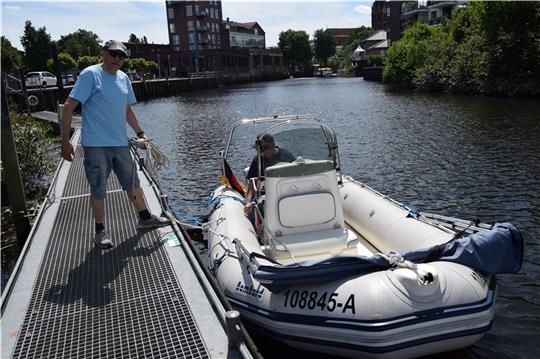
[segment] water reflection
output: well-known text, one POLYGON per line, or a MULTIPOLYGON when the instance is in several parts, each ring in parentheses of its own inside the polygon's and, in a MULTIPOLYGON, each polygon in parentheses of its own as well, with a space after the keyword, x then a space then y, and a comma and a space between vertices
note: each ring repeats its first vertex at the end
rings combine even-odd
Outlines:
MULTIPOLYGON (((387 88, 383 85, 358 79, 326 78, 308 79, 296 79, 200 92, 137 104, 135 109, 145 129, 167 152, 172 165, 160 174, 172 204, 179 214, 187 218, 205 214, 207 195, 219 182, 218 151, 224 148, 231 125, 242 118, 263 117, 279 114, 299 114, 310 113, 324 119, 336 131, 344 174, 352 175, 380 191, 412 207, 467 219, 478 218, 486 222, 511 221, 521 229, 526 241, 526 254, 521 274, 499 276, 499 293, 493 329, 471 349, 451 355, 488 358, 540 358, 540 349, 527 343, 537 343, 540 329, 540 194, 540 105, 539 101, 420 93, 387 88)), ((236 145, 247 167, 254 153, 250 146, 254 138, 248 136, 245 147, 236 145)), ((273 345, 263 344, 267 358, 285 355, 283 351, 276 352, 273 345)))

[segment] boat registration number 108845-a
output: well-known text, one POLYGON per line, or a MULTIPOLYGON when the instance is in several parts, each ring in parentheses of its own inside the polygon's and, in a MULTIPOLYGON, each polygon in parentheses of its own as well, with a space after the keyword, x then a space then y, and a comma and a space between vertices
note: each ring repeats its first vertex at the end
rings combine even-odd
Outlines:
POLYGON ((288 307, 293 308, 308 309, 313 310, 318 309, 322 311, 327 311, 332 312, 339 309, 343 313, 349 310, 355 315, 354 294, 350 294, 346 301, 341 301, 338 299, 339 293, 331 292, 333 293, 327 292, 320 293, 316 291, 310 291, 288 290, 283 293, 284 302, 283 303, 284 308, 288 307))

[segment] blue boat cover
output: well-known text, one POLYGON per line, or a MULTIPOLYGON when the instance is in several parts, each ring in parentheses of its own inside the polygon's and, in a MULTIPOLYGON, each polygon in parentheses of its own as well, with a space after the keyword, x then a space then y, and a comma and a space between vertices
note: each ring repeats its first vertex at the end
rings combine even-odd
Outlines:
MULTIPOLYGON (((404 259, 416 263, 425 263, 435 261, 448 261, 458 263, 488 274, 506 274, 517 273, 521 268, 524 248, 523 237, 517 228, 510 223, 494 224, 491 230, 476 233, 463 238, 452 240, 447 243, 409 252, 402 255, 404 259)), ((388 269, 393 265, 386 257, 379 253, 369 257, 365 256, 337 256, 320 261, 305 261, 287 265, 260 265, 252 276, 272 292, 280 292, 291 286, 303 284, 321 283, 388 269)))

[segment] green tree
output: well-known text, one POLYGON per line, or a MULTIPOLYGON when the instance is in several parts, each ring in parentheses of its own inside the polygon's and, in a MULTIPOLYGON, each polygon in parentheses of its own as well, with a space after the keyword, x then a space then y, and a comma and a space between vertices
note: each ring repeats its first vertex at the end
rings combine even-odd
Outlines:
POLYGON ((139 73, 143 73, 145 69, 146 65, 146 60, 143 58, 132 58, 131 61, 131 66, 139 73))
POLYGON ((435 31, 440 31, 426 24, 416 23, 406 30, 403 37, 391 46, 387 55, 384 71, 384 76, 385 80, 408 83, 412 83, 415 76, 415 70, 424 65, 426 57, 426 48, 429 41, 435 31))
POLYGON ((482 2, 478 4, 470 4, 472 12, 478 16, 480 32, 484 35, 489 61, 489 71, 492 76, 525 78, 540 75, 540 3, 531 1, 508 2, 504 1, 493 1, 491 2, 482 2))
POLYGON ((126 58, 123 63, 123 64, 121 68, 122 71, 127 72, 134 67, 133 66, 132 60, 134 60, 130 58, 126 58))
POLYGON ((373 29, 371 27, 361 26, 356 28, 342 48, 342 52, 344 51, 348 51, 352 53, 361 43, 363 41, 374 33, 373 29))
POLYGON ((155 72, 158 68, 158 64, 153 61, 149 61, 143 58, 129 58, 125 60, 123 65, 121 69, 125 72, 127 72, 131 69, 134 69, 141 78, 145 73, 150 72, 155 72))
POLYGON ((309 35, 304 31, 297 31, 288 29, 290 30, 280 33, 278 45, 283 54, 283 60, 290 67, 294 68, 298 66, 303 66, 309 64, 312 56, 312 51, 309 42, 309 35))
MULTIPOLYGON (((58 54, 58 58, 60 65, 60 71, 64 73, 70 70, 77 68, 77 62, 70 54, 66 53, 60 53, 58 54)), ((52 72, 54 71, 53 64, 53 60, 52 58, 47 61, 47 66, 48 70, 52 72)))
POLYGON ((97 56, 83 56, 77 59, 77 69, 82 70, 87 67, 93 65, 97 64, 101 62, 101 57, 97 56))
POLYGON ((80 29, 75 32, 61 36, 57 43, 59 52, 64 52, 70 54, 74 59, 84 56, 98 56, 101 48, 101 40, 98 35, 90 31, 80 29))
POLYGON ((2 71, 9 73, 16 73, 17 69, 21 66, 21 56, 19 52, 16 48, 12 46, 11 42, 3 36, 1 36, 1 63, 2 71))
POLYGON ((339 66, 342 68, 348 68, 352 67, 351 61, 351 57, 353 53, 361 43, 363 41, 374 33, 371 27, 362 26, 355 29, 347 41, 343 46, 338 56, 339 66))
POLYGON ((151 61, 146 61, 145 66, 145 71, 148 72, 152 72, 152 73, 158 70, 158 65, 156 62, 149 60, 151 61))
POLYGON ((517 95, 536 96, 540 95, 540 11, 540 2, 501 2, 470 2, 466 8, 460 10, 455 19, 441 27, 433 28, 423 25, 417 24, 406 30, 402 39, 392 45, 388 52, 384 72, 385 80, 405 82, 418 88, 466 93, 482 93, 496 95, 517 95))
POLYGON ((327 67, 328 58, 336 54, 336 46, 334 34, 331 30, 317 29, 314 34, 314 54, 317 61, 327 67))
POLYGON ((50 35, 46 32, 46 28, 42 27, 36 30, 32 25, 31 21, 27 20, 25 23, 25 27, 23 35, 21 38, 21 43, 24 49, 25 53, 23 60, 24 65, 30 70, 38 71, 46 69, 47 64, 47 59, 51 58, 50 49, 51 40, 50 35))

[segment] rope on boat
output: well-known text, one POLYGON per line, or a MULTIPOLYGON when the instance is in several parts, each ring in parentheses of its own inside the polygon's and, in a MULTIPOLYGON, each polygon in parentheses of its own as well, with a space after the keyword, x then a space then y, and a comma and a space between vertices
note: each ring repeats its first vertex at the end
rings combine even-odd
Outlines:
POLYGON ((209 266, 209 270, 215 278, 217 271, 217 270, 220 266, 231 253, 232 252, 228 249, 225 249, 225 250, 221 256, 215 260, 213 261, 213 265, 211 266, 209 266))
POLYGON ((395 251, 391 251, 387 254, 378 253, 383 257, 394 267, 402 268, 406 268, 414 271, 417 276, 417 282, 421 285, 427 285, 433 282, 434 278, 432 272, 426 272, 419 268, 417 264, 408 260, 405 260, 401 254, 395 251))

